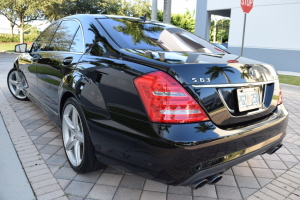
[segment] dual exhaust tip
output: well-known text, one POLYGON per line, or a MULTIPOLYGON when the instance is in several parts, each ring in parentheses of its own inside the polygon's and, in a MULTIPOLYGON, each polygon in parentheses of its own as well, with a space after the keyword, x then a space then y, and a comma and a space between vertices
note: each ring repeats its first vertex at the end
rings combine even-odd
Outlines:
MULTIPOLYGON (((190 186, 191 188, 195 190, 202 187, 207 184, 210 184, 211 185, 216 183, 222 179, 222 175, 219 174, 215 174, 215 175, 210 176, 204 179, 202 179, 196 182, 190 186)), ((270 149, 264 153, 272 154, 274 153, 282 147, 282 144, 280 144, 275 147, 271 149, 270 149)))
POLYGON ((284 145, 280 144, 279 145, 271 149, 270 149, 264 153, 271 154, 269 155, 273 154, 283 146, 284 145))
POLYGON ((205 179, 203 179, 194 183, 191 187, 195 190, 202 187, 207 184, 210 184, 211 185, 216 183, 222 179, 222 175, 218 174, 210 176, 205 179))

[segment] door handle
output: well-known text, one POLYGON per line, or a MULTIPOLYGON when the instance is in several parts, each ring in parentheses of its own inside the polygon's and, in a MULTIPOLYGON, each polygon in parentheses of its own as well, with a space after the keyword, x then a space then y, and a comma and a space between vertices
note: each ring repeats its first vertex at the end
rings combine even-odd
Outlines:
POLYGON ((64 65, 68 65, 72 63, 73 59, 73 57, 68 57, 64 59, 62 63, 64 65))

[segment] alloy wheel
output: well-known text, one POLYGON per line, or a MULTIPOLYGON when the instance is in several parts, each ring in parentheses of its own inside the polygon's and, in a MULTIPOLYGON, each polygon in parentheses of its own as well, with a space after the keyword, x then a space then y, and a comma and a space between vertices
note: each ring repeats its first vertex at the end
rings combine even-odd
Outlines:
POLYGON ((81 120, 79 114, 77 110, 72 104, 68 104, 65 108, 63 114, 62 133, 63 131, 63 141, 66 153, 71 164, 76 167, 80 165, 82 163, 84 152, 84 134, 81 120))
POLYGON ((14 71, 13 71, 9 74, 8 83, 10 90, 14 96, 20 99, 25 99, 27 98, 25 94, 24 89, 26 86, 25 80, 19 74, 17 70, 16 70, 14 71))

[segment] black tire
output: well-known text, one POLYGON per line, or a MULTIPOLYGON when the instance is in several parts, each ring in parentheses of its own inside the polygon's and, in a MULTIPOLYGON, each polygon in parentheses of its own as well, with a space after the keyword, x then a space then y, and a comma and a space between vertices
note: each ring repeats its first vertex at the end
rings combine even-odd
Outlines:
POLYGON ((7 85, 9 89, 9 90, 13 97, 19 100, 26 101, 28 101, 29 100, 25 94, 23 88, 25 87, 26 81, 24 75, 22 73, 18 73, 23 77, 16 78, 17 68, 13 67, 8 73, 7 78, 7 85), (15 79, 16 83, 14 84, 10 83, 11 79, 12 80, 15 79), (17 92, 19 90, 21 92, 17 93, 17 92), (19 89, 17 90, 17 87, 19 89), (21 87, 22 90, 20 90, 21 87))
MULTIPOLYGON (((90 137, 89 131, 84 114, 78 102, 75 98, 71 97, 65 103, 62 112, 62 118, 61 116, 62 124, 62 132, 64 149, 69 163, 73 169, 75 171, 79 173, 86 173, 94 171, 105 168, 107 166, 96 159, 95 153, 95 149, 90 137), (70 153, 72 150, 69 150, 67 153, 66 146, 66 140, 65 136, 67 137, 66 133, 67 134, 71 134, 70 131, 66 132, 65 128, 64 121, 65 109, 68 107, 72 106, 76 109, 79 116, 80 117, 76 119, 81 121, 81 123, 80 127, 82 127, 82 131, 84 140, 84 144, 82 148, 83 150, 82 160, 80 164, 77 166, 72 163, 70 153)), ((75 151, 75 144, 73 148, 73 151, 75 151)), ((78 124, 80 123, 79 121, 78 124)))

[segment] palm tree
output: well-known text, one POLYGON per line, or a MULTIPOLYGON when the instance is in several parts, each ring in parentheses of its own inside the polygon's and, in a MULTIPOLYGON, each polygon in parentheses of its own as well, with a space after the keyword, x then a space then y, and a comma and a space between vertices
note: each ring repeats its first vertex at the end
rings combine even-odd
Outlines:
POLYGON ((157 10, 158 12, 157 7, 157 0, 152 0, 152 8, 151 6, 152 14, 152 18, 150 19, 154 20, 157 20, 157 10))
POLYGON ((249 72, 248 71, 249 67, 247 66, 240 66, 240 68, 242 72, 241 73, 241 77, 242 79, 247 78, 249 78, 249 72))
POLYGON ((120 22, 124 25, 119 25, 114 27, 114 29, 118 31, 123 33, 123 34, 131 36, 133 41, 134 41, 134 44, 137 44, 143 41, 144 42, 150 45, 157 46, 156 42, 147 35, 146 32, 155 33, 156 33, 160 32, 164 30, 164 28, 159 26, 160 25, 151 26, 148 24, 141 23, 137 22, 122 20, 115 19, 115 20, 120 22))
POLYGON ((172 0, 164 0, 164 10, 163 14, 164 12, 163 18, 163 22, 165 23, 169 23, 170 25, 171 21, 171 6, 172 0))
POLYGON ((219 74, 221 73, 226 79, 227 83, 231 83, 229 78, 225 72, 229 72, 234 73, 234 71, 229 68, 231 67, 225 67, 214 66, 210 67, 207 67, 208 71, 204 74, 211 74, 211 75, 210 79, 212 80, 218 78, 219 74))
POLYGON ((197 123, 200 125, 194 128, 198 130, 195 132, 200 132, 204 133, 208 130, 210 130, 214 129, 213 124, 211 123, 197 123))

